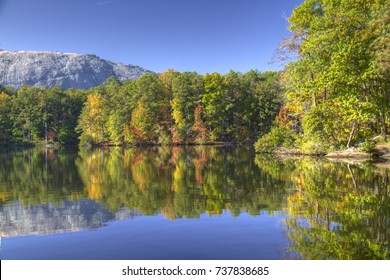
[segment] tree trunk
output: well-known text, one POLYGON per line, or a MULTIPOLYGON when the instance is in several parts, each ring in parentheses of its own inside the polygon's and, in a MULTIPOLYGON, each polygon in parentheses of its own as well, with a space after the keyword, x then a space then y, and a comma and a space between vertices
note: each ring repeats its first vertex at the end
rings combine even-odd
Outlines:
POLYGON ((313 107, 317 107, 317 102, 315 93, 313 93, 313 107))
POLYGON ((47 121, 45 121, 45 144, 48 144, 48 140, 47 125, 47 121))
POLYGON ((102 139, 101 142, 102 140, 102 145, 104 145, 104 129, 102 125, 101 128, 101 135, 102 139))
MULTIPOLYGON (((317 99, 314 91, 312 95, 313 99, 313 107, 317 107, 317 99)), ((311 75, 311 80, 314 81, 314 76, 312 72, 311 75)))
POLYGON ((380 134, 386 142, 387 135, 386 118, 384 113, 382 113, 380 117, 381 127, 381 134, 380 134))
POLYGON ((347 167, 352 180, 355 190, 358 192, 358 190, 355 178, 354 177, 354 176, 350 167, 350 165, 348 162, 347 167))
POLYGON ((356 121, 354 121, 353 124, 350 135, 348 140, 347 147, 348 148, 350 148, 350 146, 354 133, 355 133, 356 121))

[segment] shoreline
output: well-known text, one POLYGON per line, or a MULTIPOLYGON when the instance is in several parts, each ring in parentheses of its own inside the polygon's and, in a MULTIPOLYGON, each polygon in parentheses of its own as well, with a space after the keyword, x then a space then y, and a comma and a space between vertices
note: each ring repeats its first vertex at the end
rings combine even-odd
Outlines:
MULTIPOLYGON (((273 151, 256 153, 257 154, 274 154, 281 158, 296 157, 314 157, 325 158, 331 161, 356 162, 365 162, 369 161, 378 162, 390 162, 390 148, 385 146, 383 145, 377 145, 374 150, 370 153, 360 151, 355 148, 351 148, 339 151, 333 151, 329 153, 308 153, 295 149, 289 149, 280 147, 273 151)), ((172 143, 168 144, 148 143, 141 143, 129 145, 117 144, 110 144, 82 145, 61 145, 57 143, 43 144, 42 143, 36 144, 27 143, 19 145, 19 144, 14 145, 0 146, 0 149, 14 149, 37 148, 55 149, 70 148, 79 148, 88 149, 101 148, 105 149, 115 147, 125 148, 160 147, 176 147, 199 146, 203 146, 208 147, 212 146, 217 147, 253 147, 253 144, 249 143, 218 142, 199 143, 189 142, 191 143, 172 143)))
POLYGON ((353 163, 368 162, 377 162, 390 161, 390 150, 382 145, 378 145, 371 153, 360 151, 355 148, 351 148, 343 150, 338 151, 334 151, 327 153, 306 153, 300 150, 288 149, 282 147, 277 149, 272 153, 278 156, 283 158, 294 157, 316 157, 325 158, 331 161, 335 162, 340 161, 350 163, 355 162, 353 163))

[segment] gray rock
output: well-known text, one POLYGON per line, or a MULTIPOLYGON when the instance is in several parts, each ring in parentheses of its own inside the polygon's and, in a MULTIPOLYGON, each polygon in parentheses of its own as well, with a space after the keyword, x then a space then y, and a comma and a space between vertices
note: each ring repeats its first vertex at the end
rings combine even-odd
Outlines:
POLYGON ((351 148, 341 151, 334 151, 324 156, 327 157, 329 159, 342 158, 346 159, 365 160, 371 160, 372 158, 372 154, 360 151, 355 148, 351 148))
POLYGON ((64 89, 72 88, 77 89, 88 89, 102 84, 111 76, 115 76, 122 82, 129 79, 136 79, 146 73, 154 73, 138 66, 128 65, 113 62, 105 60, 90 54, 84 55, 72 53, 50 52, 24 51, 8 51, 0 50, 0 84, 18 89, 25 83, 30 86, 49 87, 56 85, 60 86, 64 89))

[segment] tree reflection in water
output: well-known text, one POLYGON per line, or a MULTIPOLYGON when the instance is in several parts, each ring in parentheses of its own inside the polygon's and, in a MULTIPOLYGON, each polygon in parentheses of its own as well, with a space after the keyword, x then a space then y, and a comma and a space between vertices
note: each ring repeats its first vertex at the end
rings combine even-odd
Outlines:
POLYGON ((146 215, 155 215, 161 212, 166 218, 173 219, 184 217, 195 218, 206 212, 210 215, 219 215, 226 209, 236 216, 243 212, 257 215, 263 209, 271 212, 282 209, 282 204, 287 194, 284 182, 273 178, 255 167, 251 149, 247 148, 237 149, 233 148, 192 146, 188 147, 145 148, 98 150, 82 150, 76 162, 80 175, 85 186, 88 197, 102 203, 111 211, 116 211, 122 207, 139 210, 146 215))
POLYGON ((260 168, 267 169, 275 176, 282 176, 279 174, 289 174, 287 180, 292 182, 294 189, 287 198, 286 212, 287 214, 286 223, 288 234, 291 244, 290 249, 297 253, 300 258, 309 259, 390 259, 389 241, 390 235, 390 214, 389 169, 380 169, 368 164, 353 165, 346 163, 335 163, 325 160, 313 159, 285 160, 275 166, 258 156, 256 160, 260 168))
MULTIPOLYGON (((44 213, 46 223, 58 223, 58 225, 40 225, 43 231, 53 229, 57 232, 101 225, 108 220, 130 217, 137 215, 163 215, 166 219, 199 218, 201 214, 219 215, 227 211, 235 218, 243 212, 258 216, 265 211, 270 215, 285 215, 286 236, 290 242, 290 258, 317 259, 389 259, 390 212, 389 169, 376 167, 371 164, 359 164, 335 163, 324 159, 306 158, 278 160, 270 156, 254 155, 251 148, 189 146, 120 149, 119 148, 63 151, 31 149, 0 153, 0 215, 3 235, 7 232, 28 234, 29 230, 26 225, 34 223, 33 213, 44 213), (77 221, 76 216, 84 217, 83 223, 77 222, 67 228, 64 221, 57 220, 59 215, 70 215, 70 221, 77 221), (16 224, 13 218, 18 213, 23 214, 16 224), (21 221, 22 216, 30 221, 21 221), (16 229, 19 224, 23 229, 16 229)), ((31 229, 30 233, 36 233, 37 229, 31 229)))

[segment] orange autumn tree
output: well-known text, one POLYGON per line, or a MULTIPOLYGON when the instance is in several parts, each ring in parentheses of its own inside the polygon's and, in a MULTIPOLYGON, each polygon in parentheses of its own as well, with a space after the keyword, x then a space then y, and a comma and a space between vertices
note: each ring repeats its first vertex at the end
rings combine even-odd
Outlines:
POLYGON ((192 128, 196 135, 196 137, 195 141, 200 144, 203 143, 205 143, 207 140, 207 129, 205 124, 203 120, 202 119, 202 105, 200 104, 198 104, 194 112, 194 115, 195 121, 192 128))
POLYGON ((129 130, 125 136, 125 140, 131 143, 141 143, 150 142, 155 140, 154 129, 154 119, 153 115, 148 108, 147 108, 142 100, 138 100, 138 107, 133 111, 129 130))

